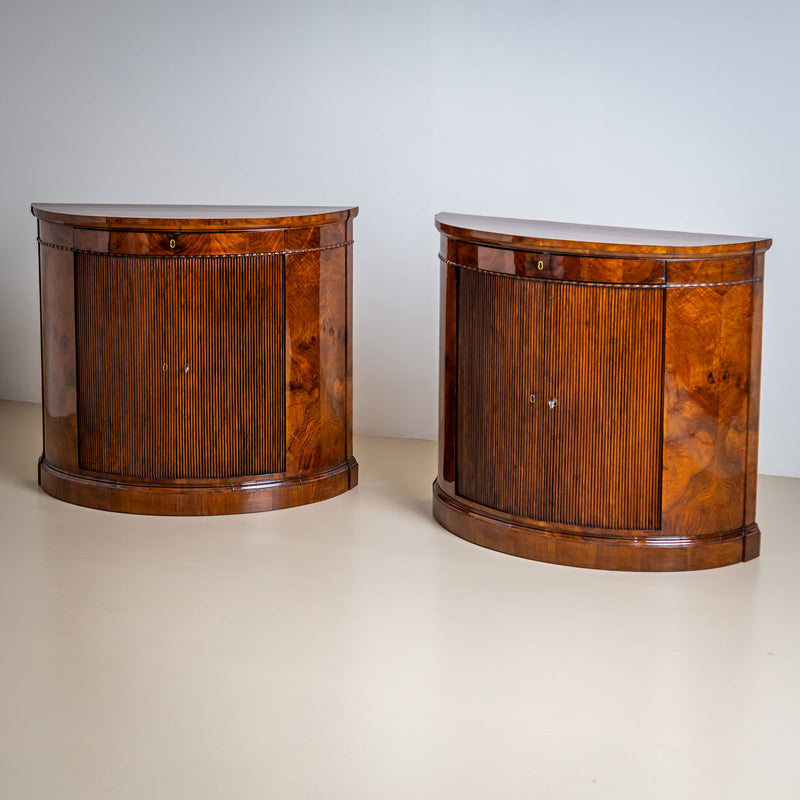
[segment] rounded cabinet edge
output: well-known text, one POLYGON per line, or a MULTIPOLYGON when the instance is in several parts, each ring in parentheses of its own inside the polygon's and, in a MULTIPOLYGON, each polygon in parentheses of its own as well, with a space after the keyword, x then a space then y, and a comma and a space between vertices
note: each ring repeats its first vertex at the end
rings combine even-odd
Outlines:
POLYGON ((358 462, 352 457, 331 468, 315 473, 289 477, 284 475, 233 477, 218 481, 181 479, 173 484, 166 480, 148 482, 144 479, 127 479, 122 476, 105 476, 61 469, 42 456, 39 461, 39 484, 46 493, 60 500, 87 507, 116 512, 156 515, 197 516, 235 514, 276 510, 322 501, 344 493, 358 485, 358 462))
POLYGON ((545 522, 532 522, 530 526, 501 518, 493 509, 482 507, 478 510, 473 503, 468 506, 442 489, 437 478, 433 485, 433 516, 440 525, 460 538, 483 547, 522 558, 565 566, 622 571, 692 571, 726 566, 757 558, 760 552, 760 528, 754 523, 736 530, 701 537, 656 535, 626 538, 622 530, 619 537, 593 535, 589 532, 567 532, 545 522))

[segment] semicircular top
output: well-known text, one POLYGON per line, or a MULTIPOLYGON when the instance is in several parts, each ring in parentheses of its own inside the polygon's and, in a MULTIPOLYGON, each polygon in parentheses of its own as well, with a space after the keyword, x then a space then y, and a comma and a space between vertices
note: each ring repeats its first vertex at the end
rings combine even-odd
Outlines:
POLYGON ((41 220, 87 228, 111 228, 127 230, 242 230, 272 228, 304 227, 339 222, 355 217, 358 213, 358 207, 184 205, 73 204, 34 203, 31 207, 32 214, 41 220))
POLYGON ((769 238, 719 235, 603 226, 459 214, 442 212, 435 216, 436 226, 446 236, 464 241, 504 248, 527 250, 549 250, 582 254, 648 254, 666 256, 699 256, 715 253, 744 253, 763 252, 773 244, 769 238))

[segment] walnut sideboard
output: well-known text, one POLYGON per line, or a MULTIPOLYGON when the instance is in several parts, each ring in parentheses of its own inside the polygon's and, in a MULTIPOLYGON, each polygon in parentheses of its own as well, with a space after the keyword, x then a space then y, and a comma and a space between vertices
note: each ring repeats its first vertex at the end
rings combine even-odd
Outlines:
POLYGON ((623 570, 687 570, 721 566, 758 557, 761 533, 755 521, 764 254, 772 242, 767 239, 588 226, 441 213, 435 219, 441 235, 441 334, 439 464, 434 490, 434 516, 445 528, 474 543, 522 557, 568 565, 623 570))
POLYGON ((352 226, 358 208, 88 205, 34 204, 31 211, 38 219, 40 278, 44 449, 39 465, 39 481, 45 492, 68 502, 109 510, 153 514, 218 514, 268 510, 327 499, 357 485, 358 467, 352 451, 352 226))

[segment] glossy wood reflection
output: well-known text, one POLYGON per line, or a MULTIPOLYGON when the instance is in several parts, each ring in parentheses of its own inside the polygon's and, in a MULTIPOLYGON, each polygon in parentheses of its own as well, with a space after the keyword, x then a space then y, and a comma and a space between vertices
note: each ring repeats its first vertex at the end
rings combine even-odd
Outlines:
POLYGON ((603 239, 581 242, 560 237, 577 234, 583 227, 445 214, 436 218, 442 237, 442 306, 439 473, 434 489, 434 515, 446 528, 475 543, 525 557, 585 567, 639 570, 703 569, 755 558, 760 550, 760 532, 755 522, 763 255, 771 240, 591 227, 583 230, 603 239), (671 256, 662 260, 644 257, 652 252, 671 256))

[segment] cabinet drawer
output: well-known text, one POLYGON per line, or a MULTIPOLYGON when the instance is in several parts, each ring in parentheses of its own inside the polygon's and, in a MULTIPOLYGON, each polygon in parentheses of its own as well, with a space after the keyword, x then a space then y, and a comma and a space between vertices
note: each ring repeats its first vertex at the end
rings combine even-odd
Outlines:
POLYGON ((580 257, 554 254, 550 261, 550 276, 556 279, 581 282, 624 284, 664 284, 666 275, 666 262, 662 260, 650 260, 580 257))
POLYGON ((174 255, 215 255, 281 252, 284 247, 284 230, 274 230, 213 233, 183 232, 160 232, 108 231, 84 229, 75 229, 74 248, 80 251, 121 255, 167 256, 174 255))
POLYGON ((646 259, 632 259, 578 256, 544 252, 514 250, 482 246, 458 241, 447 240, 444 258, 460 266, 522 277, 593 283, 634 284, 661 284, 665 283, 666 260, 646 259))

